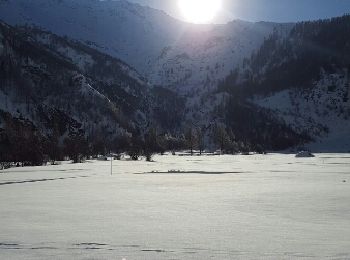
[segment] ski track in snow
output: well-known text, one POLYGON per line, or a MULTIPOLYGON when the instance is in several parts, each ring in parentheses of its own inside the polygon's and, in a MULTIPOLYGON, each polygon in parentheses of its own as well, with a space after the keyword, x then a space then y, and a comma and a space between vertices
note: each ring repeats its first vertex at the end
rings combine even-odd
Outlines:
POLYGON ((350 154, 316 154, 316 158, 299 158, 286 154, 243 156, 155 156, 152 163, 143 162, 115 161, 111 177, 110 172, 110 162, 99 161, 82 164, 64 164, 53 166, 16 168, 0 171, 0 259, 350 259, 350 154))

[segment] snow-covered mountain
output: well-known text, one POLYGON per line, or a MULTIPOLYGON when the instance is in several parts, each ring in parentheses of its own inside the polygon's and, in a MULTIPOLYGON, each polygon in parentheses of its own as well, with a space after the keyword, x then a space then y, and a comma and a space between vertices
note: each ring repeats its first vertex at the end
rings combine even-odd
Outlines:
POLYGON ((302 90, 294 89, 284 90, 265 97, 258 96, 252 101, 262 107, 272 110, 274 114, 282 119, 288 125, 297 132, 303 132, 313 137, 314 142, 307 145, 311 150, 328 152, 337 151, 348 152, 350 148, 350 140, 349 136, 350 130, 350 82, 348 73, 344 71, 332 74, 324 74, 318 81, 314 82, 314 88, 302 90))
POLYGON ((258 49, 263 42, 265 37, 267 37, 275 30, 284 31, 288 31, 291 25, 287 24, 259 23, 253 23, 241 21, 234 21, 224 25, 194 25, 188 28, 175 43, 165 47, 160 55, 156 60, 148 76, 151 81, 156 84, 162 84, 185 92, 190 89, 212 90, 217 84, 221 80, 227 76, 233 68, 242 63, 244 59, 249 58, 254 50, 258 49))
MULTIPOLYGON (((269 115, 302 137, 306 146, 318 151, 341 151, 346 152, 350 150, 349 134, 350 130, 350 41, 348 36, 350 32, 350 15, 312 22, 302 22, 295 25, 287 36, 280 34, 276 32, 269 36, 246 64, 236 69, 220 84, 219 91, 226 92, 237 100, 245 100, 252 105, 257 106, 254 111, 266 110, 269 115)), ((266 136, 266 130, 270 127, 266 126, 259 127, 260 135, 263 140, 266 136)), ((252 126, 256 127, 257 120, 252 120, 252 126)), ((236 118, 236 123, 242 124, 241 120, 236 118)), ((234 115, 234 111, 230 111, 231 115, 234 115)))
POLYGON ((222 79, 238 64, 251 55, 252 51, 258 48, 266 37, 277 27, 286 31, 291 25, 279 25, 272 23, 252 23, 240 21, 236 21, 223 25, 193 25, 177 20, 158 10, 125 1, 73 0, 7 0, 0 2, 0 19, 12 25, 34 25, 59 35, 82 41, 99 50, 123 60, 135 68, 153 84, 166 86, 186 92, 191 91, 195 88, 212 88, 222 79))
MULTIPOLYGON (((119 122, 126 125, 120 128, 129 131, 144 129, 151 125, 165 132, 177 132, 181 137, 186 129, 199 129, 207 144, 215 143, 218 135, 225 136, 229 144, 245 143, 253 149, 283 149, 314 143, 314 147, 320 150, 348 150, 350 144, 341 141, 349 131, 349 93, 349 42, 345 35, 349 35, 348 16, 331 20, 292 24, 278 24, 265 22, 253 23, 241 21, 234 21, 224 25, 194 25, 177 20, 158 10, 124 1, 74 0, 0 0, 0 18, 11 25, 28 26, 24 30, 44 54, 61 58, 70 69, 61 75, 61 85, 66 87, 66 74, 72 81, 81 86, 80 97, 84 100, 91 95, 106 104, 111 103, 121 110, 119 122)), ((22 55, 17 56, 32 80, 32 66, 36 72, 39 63, 31 64, 32 60, 41 60, 45 55, 39 52, 28 62, 22 55)), ((92 125, 90 114, 76 121, 92 125)), ((2 55, 4 47, 0 46, 2 55)))
MULTIPOLYGON (((108 56, 78 42, 63 38, 48 32, 29 28, 14 28, 0 21, 0 133, 10 134, 27 125, 36 132, 38 139, 50 138, 54 135, 61 144, 65 138, 77 135, 87 137, 92 142, 102 139, 104 143, 111 142, 121 137, 130 137, 133 133, 143 131, 152 120, 152 112, 155 108, 159 113, 167 113, 166 107, 159 104, 155 107, 159 89, 149 87, 135 70, 118 59, 108 56)), ((165 124, 168 128, 177 128, 162 122, 162 118, 155 118, 156 124, 160 127, 165 124)), ((172 99, 176 101, 176 94, 169 93, 172 99)), ((163 95, 163 100, 167 101, 167 95, 163 95)), ((26 138, 20 134, 20 138, 26 138)))
POLYGON ((23 25, 25 24, 37 26, 53 32, 56 34, 85 42, 98 49, 108 54, 122 59, 135 67, 142 72, 153 57, 157 56, 161 49, 174 39, 181 29, 181 23, 162 12, 125 1, 74 0, 12 0, 8 1, 1 1, 0 18, 11 25, 23 25))

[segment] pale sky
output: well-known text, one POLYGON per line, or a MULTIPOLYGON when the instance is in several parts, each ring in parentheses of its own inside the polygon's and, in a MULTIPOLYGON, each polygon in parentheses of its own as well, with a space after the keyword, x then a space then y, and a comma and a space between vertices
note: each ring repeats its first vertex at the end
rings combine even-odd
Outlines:
MULTIPOLYGON (((292 22, 304 20, 313 20, 323 18, 327 18, 342 15, 346 13, 350 13, 350 0, 222 0, 224 7, 222 11, 217 16, 214 21, 216 23, 224 23, 234 19, 240 19, 250 21, 262 21, 285 22, 292 22)), ((129 0, 129 1, 139 3, 143 5, 147 5, 155 8, 163 10, 174 17, 182 19, 177 3, 177 0, 129 0)))

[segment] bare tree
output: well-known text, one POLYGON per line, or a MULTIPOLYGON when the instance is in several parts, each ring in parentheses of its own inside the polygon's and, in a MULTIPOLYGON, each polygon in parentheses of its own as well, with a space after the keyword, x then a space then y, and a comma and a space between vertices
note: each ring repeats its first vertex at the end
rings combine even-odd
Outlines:
POLYGON ((223 154, 225 150, 226 147, 229 140, 228 134, 224 126, 222 125, 216 125, 214 129, 214 140, 215 142, 219 147, 221 154, 223 154))
POLYGON ((196 139, 195 131, 191 125, 186 131, 185 134, 185 140, 187 148, 190 149, 191 155, 192 157, 193 153, 194 148, 195 149, 197 142, 197 137, 196 139))
POLYGON ((202 127, 197 127, 196 130, 196 136, 197 140, 198 148, 200 152, 200 154, 201 156, 205 148, 205 136, 206 130, 205 126, 200 126, 202 127))

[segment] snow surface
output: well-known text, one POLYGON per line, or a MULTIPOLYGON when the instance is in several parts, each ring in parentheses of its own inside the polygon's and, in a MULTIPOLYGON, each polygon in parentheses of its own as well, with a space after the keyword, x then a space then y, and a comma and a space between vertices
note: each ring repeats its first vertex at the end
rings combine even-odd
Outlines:
POLYGON ((234 156, 156 156, 153 163, 122 161, 114 161, 113 176, 110 175, 110 162, 93 161, 82 164, 64 164, 57 166, 18 168, 0 171, 0 259, 310 259, 350 259, 350 154, 316 154, 316 158, 296 158, 292 155, 272 154, 268 155, 234 156))

